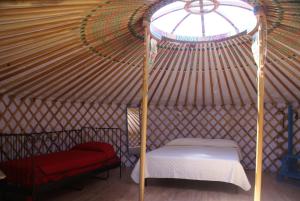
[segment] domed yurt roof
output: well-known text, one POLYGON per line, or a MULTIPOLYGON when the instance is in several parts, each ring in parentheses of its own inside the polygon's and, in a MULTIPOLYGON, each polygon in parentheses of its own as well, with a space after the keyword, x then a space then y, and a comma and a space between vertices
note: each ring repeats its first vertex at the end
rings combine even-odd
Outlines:
MULTIPOLYGON (((153 1, 155 0, 63 0, 19 1, 0 1, 0 94, 20 98, 80 102, 91 102, 125 104, 132 105, 139 104, 141 100, 142 72, 145 49, 143 40, 144 24, 151 16, 156 11, 174 0, 153 1)), ((161 40, 158 44, 158 53, 154 65, 150 70, 149 99, 150 104, 165 105, 192 105, 196 106, 233 104, 238 105, 255 103, 257 95, 256 76, 256 66, 251 51, 252 33, 241 32, 230 37, 206 41, 181 41, 161 40)), ((263 5, 267 18, 268 35, 267 40, 267 56, 265 68, 265 102, 300 102, 300 2, 296 0, 265 0, 263 5)), ((253 6, 253 1, 244 1, 253 6)))

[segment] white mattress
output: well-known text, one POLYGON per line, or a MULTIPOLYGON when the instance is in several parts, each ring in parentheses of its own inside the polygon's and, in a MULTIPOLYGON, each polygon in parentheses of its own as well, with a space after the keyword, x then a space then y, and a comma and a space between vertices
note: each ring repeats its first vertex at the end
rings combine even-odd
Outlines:
MULTIPOLYGON (((158 149, 151 151, 146 154, 145 169, 145 178, 172 178, 196 180, 217 181, 231 183, 236 185, 247 191, 250 190, 251 186, 240 162, 239 148, 235 142, 230 140, 217 139, 211 140, 195 138, 187 138, 183 139, 177 139, 158 149)), ((139 183, 139 160, 133 170, 131 176, 136 183, 139 183)))

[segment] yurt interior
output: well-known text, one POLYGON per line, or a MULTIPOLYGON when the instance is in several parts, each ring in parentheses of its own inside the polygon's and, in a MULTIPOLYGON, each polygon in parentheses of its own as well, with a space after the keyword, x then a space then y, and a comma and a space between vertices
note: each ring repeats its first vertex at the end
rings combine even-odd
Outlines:
POLYGON ((300 0, 0 0, 0 201, 191 201, 295 201, 300 199, 300 0))

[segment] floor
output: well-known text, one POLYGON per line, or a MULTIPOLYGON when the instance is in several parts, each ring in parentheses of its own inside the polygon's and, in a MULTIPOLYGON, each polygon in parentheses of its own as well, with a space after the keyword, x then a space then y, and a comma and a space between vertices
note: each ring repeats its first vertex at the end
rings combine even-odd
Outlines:
MULTIPOLYGON (((145 199, 147 201, 253 201, 253 190, 246 192, 230 184, 215 182, 179 180, 153 179, 148 181, 148 184, 146 188, 145 199)), ((118 170, 113 170, 109 179, 107 180, 101 180, 94 178, 87 178, 76 184, 84 188, 81 190, 70 190, 70 188, 61 188, 43 194, 42 199, 44 201, 133 201, 138 200, 138 185, 132 182, 130 178, 130 169, 124 169, 122 179, 119 179, 118 170)), ((264 174, 263 181, 262 201, 293 201, 300 200, 300 186, 298 186, 289 182, 278 183, 274 175, 268 174, 264 174)), ((254 177, 254 172, 247 172, 248 177, 253 187, 254 177)))

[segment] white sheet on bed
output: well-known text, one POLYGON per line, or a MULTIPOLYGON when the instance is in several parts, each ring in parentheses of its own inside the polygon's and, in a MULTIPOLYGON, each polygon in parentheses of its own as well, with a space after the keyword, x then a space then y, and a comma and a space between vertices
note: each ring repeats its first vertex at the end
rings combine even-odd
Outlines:
MULTIPOLYGON (((192 139, 183 139, 181 140, 177 139, 158 149, 151 151, 146 154, 145 173, 145 178, 173 178, 197 180, 218 181, 235 184, 245 190, 250 190, 251 186, 240 162, 239 155, 239 150, 237 145, 234 141, 226 140, 214 140, 192 139)), ((139 182, 139 160, 133 170, 131 176, 133 180, 137 183, 139 182)))

